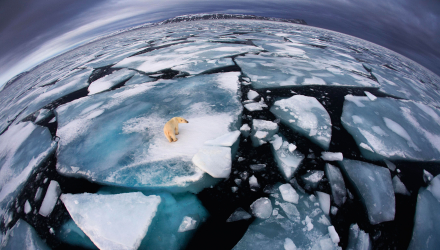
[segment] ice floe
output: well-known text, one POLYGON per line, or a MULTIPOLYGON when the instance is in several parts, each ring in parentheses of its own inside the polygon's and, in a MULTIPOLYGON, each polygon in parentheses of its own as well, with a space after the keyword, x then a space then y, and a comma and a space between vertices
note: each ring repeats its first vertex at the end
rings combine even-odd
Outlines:
POLYGON ((294 150, 296 146, 290 143, 280 134, 277 134, 272 137, 271 144, 271 149, 278 167, 281 173, 286 180, 286 181, 290 180, 300 164, 304 158, 304 155, 298 151, 294 150))
POLYGON ((418 249, 424 249, 435 250, 440 244, 440 217, 438 213, 440 209, 440 175, 437 175, 432 181, 436 180, 436 184, 431 184, 426 188, 420 188, 418 195, 412 237, 408 248, 409 250, 418 249))
POLYGON ((361 230, 357 224, 352 224, 350 227, 349 232, 347 248, 345 249, 350 250, 371 250, 372 248, 372 243, 368 233, 364 232, 366 231, 361 230))
POLYGON ((99 93, 110 89, 127 80, 133 76, 136 72, 132 70, 126 69, 122 69, 116 71, 109 75, 103 77, 91 83, 89 87, 88 86, 89 95, 91 95, 99 93))
POLYGON ((275 122, 265 120, 257 119, 253 119, 252 122, 252 130, 251 134, 252 146, 257 147, 268 142, 272 137, 272 136, 278 132, 278 124, 274 123, 275 122))
POLYGON ((440 161, 440 111, 433 107, 411 101, 398 100, 390 98, 378 98, 374 101, 370 101, 367 97, 358 97, 346 95, 341 120, 344 127, 353 137, 356 142, 359 146, 360 151, 365 158, 373 160, 383 159, 400 160, 436 161, 440 161))
POLYGON ((53 210, 56 204, 61 193, 61 190, 59 185, 57 181, 52 180, 49 185, 47 189, 46 194, 40 207, 39 214, 45 217, 49 216, 53 210))
POLYGON ((394 220, 395 214, 395 200, 394 191, 391 178, 391 175, 388 169, 368 163, 352 160, 343 160, 341 163, 341 168, 350 181, 351 181, 360 197, 368 213, 368 218, 371 224, 375 225, 382 222, 394 220))
POLYGON ((331 133, 332 124, 329 115, 323 106, 313 97, 300 95, 296 95, 289 98, 276 101, 270 110, 274 115, 280 119, 282 123, 289 127, 293 130, 301 134, 320 146, 324 149, 328 150, 331 138, 332 131, 331 133))
POLYGON ((234 211, 226 221, 227 222, 232 222, 242 220, 247 220, 251 218, 252 216, 242 208, 240 207, 234 211))
POLYGON ((64 175, 83 177, 93 181, 115 185, 135 187, 163 188, 180 192, 198 182, 205 182, 206 177, 203 171, 196 167, 191 160, 206 142, 227 134, 231 128, 239 129, 238 118, 242 110, 237 94, 239 72, 212 74, 178 80, 157 82, 154 86, 149 83, 124 87, 117 90, 79 99, 55 109, 58 122, 57 134, 60 138, 57 167, 58 171, 64 175), (163 134, 163 125, 174 116, 184 117, 190 123, 179 125, 178 142, 169 143, 163 134))
POLYGON ((346 189, 344 180, 341 172, 339 168, 330 164, 327 163, 325 166, 325 173, 329 181, 332 192, 333 201, 334 201, 337 206, 342 206, 346 199, 346 189))
POLYGON ((137 193, 131 193, 110 195, 88 194, 63 194, 61 198, 69 213, 75 222, 93 242, 99 249, 137 249, 141 243, 147 232, 152 220, 156 214, 158 205, 161 201, 160 196, 146 196, 139 192, 137 193))

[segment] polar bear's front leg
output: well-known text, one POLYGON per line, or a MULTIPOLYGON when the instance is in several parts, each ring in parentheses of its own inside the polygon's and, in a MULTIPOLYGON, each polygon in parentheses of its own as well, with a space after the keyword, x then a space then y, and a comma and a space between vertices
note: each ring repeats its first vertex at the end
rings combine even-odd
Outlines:
POLYGON ((171 133, 171 137, 175 143, 178 139, 175 137, 175 135, 171 133))
POLYGON ((178 129, 178 124, 176 124, 175 131, 175 135, 178 135, 179 134, 178 129))

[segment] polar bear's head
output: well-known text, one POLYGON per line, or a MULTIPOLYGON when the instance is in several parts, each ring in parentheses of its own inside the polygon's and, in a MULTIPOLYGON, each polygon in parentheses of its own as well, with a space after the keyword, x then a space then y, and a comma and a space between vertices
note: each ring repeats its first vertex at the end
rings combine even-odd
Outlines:
POLYGON ((179 117, 174 117, 177 119, 178 123, 189 123, 186 119, 179 117))

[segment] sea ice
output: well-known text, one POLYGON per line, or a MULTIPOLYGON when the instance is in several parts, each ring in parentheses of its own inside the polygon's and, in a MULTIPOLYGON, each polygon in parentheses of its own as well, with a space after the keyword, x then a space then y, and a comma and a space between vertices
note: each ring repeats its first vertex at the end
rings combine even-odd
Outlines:
POLYGON ((88 194, 89 193, 79 194, 64 194, 60 197, 74 221, 93 242, 99 249, 137 249, 147 232, 152 220, 156 214, 157 208, 162 199, 158 196, 144 196, 141 192, 130 193, 110 195, 88 194))
POLYGON ((317 190, 316 194, 318 197, 319 203, 322 210, 326 215, 329 215, 330 209, 330 195, 326 193, 318 191, 317 190))
POLYGON ((287 183, 279 186, 279 189, 283 199, 285 201, 293 203, 298 204, 299 196, 297 192, 295 191, 291 185, 287 183))
POLYGON ((410 195, 410 194, 406 187, 397 175, 395 176, 394 176, 392 180, 394 191, 396 193, 402 194, 405 195, 410 195))
POLYGON ((278 167, 278 168, 286 181, 290 180, 294 174, 296 170, 301 163, 304 158, 304 155, 298 151, 292 150, 291 149, 296 146, 288 143, 286 139, 280 134, 277 134, 272 137, 271 144, 271 149, 278 167))
POLYGON ((258 96, 259 98, 259 96, 258 92, 257 92, 253 90, 249 90, 247 94, 247 98, 250 100, 253 100, 257 98, 258 96))
POLYGON ((22 122, 16 125, 11 125, 7 131, 0 135, 0 211, 0 220, 5 214, 7 209, 9 208, 16 197, 21 191, 26 181, 56 149, 57 143, 52 141, 52 136, 47 128, 35 125, 31 122, 22 122))
POLYGON ((423 179, 426 184, 430 184, 431 180, 435 177, 432 174, 425 170, 423 170, 423 179))
POLYGON ((309 85, 347 86, 356 87, 379 87, 378 83, 372 80, 350 72, 350 69, 341 70, 337 68, 343 64, 336 65, 323 57, 318 60, 307 60, 295 58, 278 56, 273 56, 269 53, 261 53, 257 55, 248 54, 244 56, 238 56, 235 60, 246 76, 250 78, 253 87, 257 89, 268 88, 278 88, 287 86, 289 87, 309 85))
POLYGON ((314 189, 318 186, 319 182, 321 181, 324 176, 324 171, 318 170, 311 170, 311 171, 301 177, 303 181, 304 181, 306 185, 314 189))
POLYGON ((229 147, 213 146, 204 146, 196 153, 192 159, 192 163, 215 178, 228 178, 231 172, 232 161, 231 160, 231 150, 229 147))
POLYGON ((107 184, 130 187, 138 187, 154 189, 165 189, 175 192, 189 191, 199 192, 203 187, 212 185, 212 178, 194 165, 191 160, 206 142, 217 138, 239 128, 239 118, 243 108, 237 97, 239 72, 213 74, 156 82, 154 86, 149 83, 128 86, 95 95, 82 98, 56 108, 58 123, 57 137, 60 137, 58 152, 57 170, 64 175, 86 178, 91 181, 107 184), (179 125, 178 142, 169 143, 163 134, 163 125, 174 116, 184 117, 189 123, 179 125))
POLYGON ((329 226, 328 228, 329 234, 333 242, 333 243, 338 244, 340 240, 339 236, 334 227, 335 226, 329 226))
POLYGON ((368 233, 366 233, 362 230, 361 230, 357 224, 353 224, 350 226, 348 238, 347 250, 371 250, 372 248, 372 243, 368 233))
POLYGON ((252 191, 253 190, 257 190, 260 186, 257 179, 253 174, 249 179, 249 185, 252 191))
POLYGON ((25 203, 24 210, 25 214, 27 214, 32 211, 32 207, 27 199, 25 203))
MULTIPOLYGON (((440 193, 440 186, 434 184, 437 187, 433 187, 433 184, 430 184, 427 188, 422 187, 419 191, 417 201, 414 223, 412 238, 408 248, 409 250, 420 249, 427 249, 431 250, 437 249, 440 244, 440 217, 438 211, 440 211, 440 202, 439 198, 434 195, 440 193)), ((436 179, 440 180, 440 174, 432 180, 436 179)))
POLYGON ((271 204, 270 210, 268 209, 268 216, 263 219, 259 218, 255 219, 242 238, 233 249, 238 250, 256 249, 285 250, 285 246, 300 249, 312 249, 316 250, 333 249, 340 249, 337 245, 332 242, 329 233, 328 226, 318 222, 323 215, 329 222, 329 220, 319 207, 310 207, 306 205, 305 201, 309 201, 310 195, 301 192, 298 204, 293 204, 283 200, 279 187, 281 184, 275 185, 269 198, 260 198, 265 200, 268 205, 271 204), (271 217, 269 212, 274 213, 271 217))
MULTIPOLYGON (((221 43, 214 43, 199 41, 201 42, 182 43, 167 47, 155 50, 142 54, 126 58, 113 66, 117 68, 132 68, 147 73, 152 73, 169 68, 173 68, 177 66, 182 65, 181 67, 191 70, 191 65, 194 65, 200 61, 218 59, 249 52, 257 52, 262 49, 254 46, 235 44, 229 44, 226 46, 221 43)), ((197 71, 197 67, 193 69, 197 71)))
POLYGON ((88 86, 89 95, 91 95, 99 93, 108 90, 132 77, 136 72, 132 70, 126 69, 122 69, 116 71, 109 75, 103 77, 91 83, 89 87, 88 86))
POLYGON ((388 169, 368 163, 352 160, 343 160, 341 163, 341 167, 344 173, 352 183, 363 202, 368 213, 369 222, 373 225, 378 224, 382 222, 394 220, 395 214, 395 199, 393 187, 391 179, 391 175, 388 169))
POLYGON ((33 227, 29 225, 25 220, 19 219, 16 223, 7 233, 2 243, 1 247, 5 250, 16 250, 20 249, 25 250, 51 250, 39 237, 37 233, 33 227))
POLYGON ((51 213, 56 204, 61 193, 61 190, 59 185, 57 181, 51 180, 51 181, 47 189, 46 194, 40 207, 39 214, 45 217, 48 217, 51 213))
POLYGON ((331 138, 331 129, 332 125, 329 114, 316 98, 300 95, 296 95, 289 98, 276 101, 270 109, 271 112, 277 117, 287 126, 306 137, 326 150, 328 150, 331 138))
POLYGON ((366 145, 359 147, 360 151, 365 158, 372 160, 380 160, 384 159, 395 160, 434 161, 440 161, 440 111, 433 107, 411 101, 402 100, 398 100, 390 98, 378 98, 374 101, 370 101, 367 97, 358 97, 346 95, 341 120, 344 127, 353 137, 358 145, 366 145), (356 120, 353 118, 356 114, 356 120))
POLYGON ((185 216, 182 221, 178 229, 179 234, 180 233, 193 230, 197 228, 198 223, 197 220, 194 219, 188 216, 185 216))
POLYGON ((37 118, 35 119, 35 123, 38 124, 45 120, 50 116, 54 114, 53 113, 51 110, 47 109, 41 109, 38 114, 37 118))
POLYGON ((217 60, 210 60, 194 61, 189 63, 176 66, 172 67, 173 70, 185 72, 191 75, 194 75, 201 74, 207 71, 218 69, 224 67, 230 66, 234 66, 235 65, 232 59, 230 58, 221 58, 217 60))
POLYGON ((252 122, 252 128, 251 137, 252 143, 254 147, 257 147, 265 143, 271 139, 273 135, 277 133, 279 128, 278 129, 278 124, 275 123, 271 121, 262 120, 258 119, 253 119, 252 122))
POLYGON ((255 217, 263 219, 267 219, 271 216, 272 212, 272 206, 271 201, 267 198, 263 197, 265 198, 260 198, 253 202, 250 207, 252 211, 252 213, 255 217))
POLYGON ((339 152, 322 152, 321 157, 323 160, 328 161, 342 161, 343 159, 343 154, 339 152))
POLYGON ((241 133, 244 137, 248 137, 250 133, 251 128, 250 128, 248 124, 243 124, 241 128, 240 129, 241 133))
POLYGON ((342 206, 346 199, 346 189, 344 180, 341 172, 340 169, 335 166, 332 165, 327 163, 325 166, 325 173, 329 181, 332 192, 333 201, 334 201, 337 206, 342 206))
POLYGON ((239 207, 239 208, 235 210, 233 214, 231 214, 229 218, 225 221, 228 222, 233 222, 241 220, 247 220, 251 218, 252 216, 243 209, 244 208, 239 207))

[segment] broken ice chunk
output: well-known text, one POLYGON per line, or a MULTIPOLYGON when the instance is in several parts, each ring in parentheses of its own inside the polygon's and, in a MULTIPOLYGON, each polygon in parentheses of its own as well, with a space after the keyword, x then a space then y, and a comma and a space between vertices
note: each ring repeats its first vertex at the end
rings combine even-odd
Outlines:
POLYGON ((320 146, 324 149, 328 150, 331 137, 331 126, 332 126, 329 114, 316 98, 302 95, 296 95, 287 99, 283 99, 275 102, 270 111, 287 126, 301 134, 320 146))
POLYGON ((248 94, 247 92, 247 97, 249 100, 253 100, 259 97, 259 95, 256 91, 252 90, 249 90, 248 94))
POLYGON ((252 103, 248 103, 243 106, 247 109, 247 110, 251 112, 254 111, 260 111, 264 109, 262 108, 267 108, 268 106, 263 102, 250 102, 252 103))
POLYGON ((240 129, 241 132, 244 137, 248 137, 250 133, 251 128, 250 128, 248 124, 243 124, 241 128, 240 129))
POLYGON ((36 119, 35 118, 35 123, 37 124, 45 120, 50 116, 54 114, 53 113, 51 110, 47 109, 41 109, 39 112, 39 113, 36 119))
POLYGON ((440 217, 438 211, 440 211, 440 201, 433 194, 430 190, 432 184, 426 188, 420 187, 417 200, 412 238, 408 248, 409 250, 422 249, 427 249, 431 250, 438 249, 438 246, 440 246, 440 239, 439 235, 440 229, 440 217))
POLYGON ((311 170, 311 171, 301 177, 306 184, 308 186, 314 189, 316 188, 323 177, 324 175, 324 171, 318 170, 311 170))
POLYGON ((89 95, 91 95, 102 92, 108 90, 132 77, 136 72, 136 71, 131 70, 127 69, 123 69, 116 71, 109 75, 103 77, 91 83, 88 89, 89 93, 89 95))
POLYGON ((224 67, 229 66, 233 66, 234 64, 233 60, 230 58, 221 58, 217 60, 211 60, 193 61, 193 62, 172 67, 173 70, 181 71, 189 73, 191 75, 201 74, 205 72, 206 71, 210 71, 224 67))
POLYGON ((317 190, 316 194, 318 197, 319 203, 321 208, 326 215, 329 215, 330 207, 330 196, 329 194, 318 191, 317 190))
POLYGON ((429 185, 432 179, 433 179, 433 175, 427 171, 425 170, 423 170, 423 179, 425 183, 429 185))
POLYGON ((297 193, 289 183, 278 186, 281 193, 283 200, 289 202, 293 203, 298 204, 299 196, 297 193))
POLYGON ((328 228, 329 234, 333 242, 333 243, 338 244, 340 240, 339 236, 334 227, 335 226, 329 226, 328 228))
POLYGON ((250 164, 250 168, 254 171, 260 171, 266 168, 266 164, 252 164, 251 166, 250 164))
POLYGON ((24 210, 25 214, 29 214, 27 213, 31 212, 32 208, 28 200, 26 200, 24 210))
POLYGON ((178 229, 178 232, 184 232, 196 229, 197 227, 197 221, 194 219, 188 216, 185 216, 182 221, 178 229))
POLYGON ((272 206, 271 202, 268 198, 264 197, 262 198, 260 198, 253 202, 250 207, 252 211, 252 213, 255 217, 263 219, 267 219, 271 216, 272 212, 272 206))
POLYGON ((322 152, 321 158, 326 161, 342 161, 343 159, 343 154, 340 152, 322 152))
POLYGON ((427 190, 431 192, 434 197, 440 202, 440 175, 437 175, 436 177, 432 179, 432 180, 427 188, 427 190))
POLYGON ((372 248, 372 243, 370 239, 369 234, 364 232, 365 231, 361 230, 357 224, 352 224, 350 227, 349 232, 347 250, 371 250, 372 248))
POLYGON ((233 214, 231 214, 229 218, 225 221, 228 222, 232 222, 242 220, 247 220, 253 217, 242 208, 240 207, 236 209, 233 214))
POLYGON ((229 147, 211 146, 203 146, 199 151, 193 158, 192 161, 195 165, 215 178, 228 178, 230 174, 231 170, 232 161, 231 160, 231 150, 229 147))
POLYGON ((396 193, 402 194, 405 195, 410 195, 409 191, 407 189, 403 183, 397 175, 395 176, 394 176, 392 180, 394 191, 396 193))
POLYGON ((2 249, 7 250, 16 250, 20 249, 27 250, 31 250, 35 249, 42 250, 51 250, 43 241, 38 235, 34 228, 25 221, 20 218, 16 223, 7 233, 5 237, 2 242, 2 249))
POLYGON ((344 173, 353 184, 361 198, 367 210, 369 220, 372 225, 378 224, 382 222, 394 220, 395 212, 395 197, 389 169, 381 167, 368 163, 352 160, 345 160, 341 162, 341 167, 344 173))
POLYGON ((341 120, 344 127, 353 137, 359 147, 360 151, 364 157, 370 160, 381 160, 385 159, 392 160, 435 161, 440 161, 440 125, 437 118, 440 114, 440 110, 429 106, 411 101, 388 98, 378 98, 374 101, 369 101, 367 97, 356 97, 347 95, 345 98, 341 120), (353 115, 357 116, 364 122, 358 124, 352 120, 353 115))
POLYGON ((63 194, 61 198, 69 213, 75 222, 94 243, 99 249, 137 249, 147 232, 152 220, 156 214, 158 206, 161 201, 160 197, 155 195, 145 196, 138 191, 137 193, 129 193, 110 195, 88 194, 89 193, 79 194, 63 194))
POLYGON ((374 101, 378 98, 377 97, 370 93, 371 92, 365 91, 364 92, 368 98, 372 101, 374 101))
POLYGON ((286 181, 290 180, 293 175, 298 167, 301 163, 304 158, 304 155, 298 151, 292 149, 293 144, 288 144, 286 139, 280 134, 277 134, 272 137, 271 144, 271 149, 278 167, 278 168, 286 181))
POLYGON ((346 196, 346 189, 344 180, 341 172, 340 169, 332 165, 327 163, 325 166, 325 171, 326 175, 329 180, 333 198, 334 201, 337 206, 343 206, 341 205, 345 202, 346 196))
POLYGON ((258 189, 260 186, 257 179, 253 174, 249 179, 249 185, 252 191, 253 189, 254 191, 258 189))
POLYGON ((389 169, 392 171, 395 171, 396 169, 396 165, 393 163, 385 159, 384 161, 389 169))
POLYGON ((50 215, 58 200, 59 195, 61 194, 61 190, 59 185, 57 181, 51 180, 50 184, 49 185, 39 211, 39 214, 45 217, 49 216, 50 215))
POLYGON ((258 119, 254 119, 252 122, 252 130, 251 137, 252 143, 254 147, 257 147, 267 142, 272 136, 278 132, 278 125, 275 123, 271 121, 262 120, 258 119))
POLYGON ((284 244, 284 250, 297 250, 297 248, 293 241, 289 238, 286 238, 284 244))

